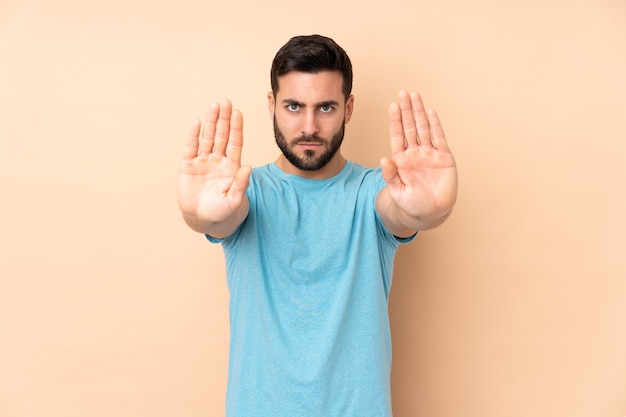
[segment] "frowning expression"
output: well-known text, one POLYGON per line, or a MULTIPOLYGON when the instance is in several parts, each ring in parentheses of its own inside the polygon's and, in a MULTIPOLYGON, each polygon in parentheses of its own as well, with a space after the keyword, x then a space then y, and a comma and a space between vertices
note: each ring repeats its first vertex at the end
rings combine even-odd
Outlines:
POLYGON ((279 77, 279 88, 275 98, 272 93, 268 94, 270 113, 274 123, 274 130, 276 141, 285 158, 296 170, 309 171, 321 170, 335 158, 343 140, 346 123, 350 120, 353 106, 353 97, 345 98, 342 91, 342 74, 336 71, 324 71, 313 74, 293 71, 279 77))

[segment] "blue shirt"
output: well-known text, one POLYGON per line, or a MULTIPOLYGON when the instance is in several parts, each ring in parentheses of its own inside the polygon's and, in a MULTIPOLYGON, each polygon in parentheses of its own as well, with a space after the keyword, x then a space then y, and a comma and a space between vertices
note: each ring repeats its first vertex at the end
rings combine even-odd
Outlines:
POLYGON ((283 173, 274 163, 253 169, 247 194, 251 210, 242 225, 230 236, 223 239, 208 237, 211 242, 221 242, 226 256, 227 278, 230 297, 230 325, 231 335, 226 413, 230 417, 391 417, 390 375, 391 369, 391 341, 387 307, 395 253, 399 244, 412 240, 395 238, 385 227, 375 209, 376 196, 385 185, 380 169, 370 169, 348 161, 341 172, 329 179, 313 180, 283 173))

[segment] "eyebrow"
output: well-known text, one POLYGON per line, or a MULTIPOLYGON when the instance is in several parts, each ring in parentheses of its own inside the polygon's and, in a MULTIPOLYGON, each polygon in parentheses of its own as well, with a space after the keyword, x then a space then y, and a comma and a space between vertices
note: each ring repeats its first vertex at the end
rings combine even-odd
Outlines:
MULTIPOLYGON (((315 107, 332 106, 338 106, 339 104, 337 101, 333 100, 327 100, 315 104, 315 107)), ((285 105, 296 105, 302 107, 306 107, 306 105, 305 104, 294 99, 285 99, 281 102, 285 105)))

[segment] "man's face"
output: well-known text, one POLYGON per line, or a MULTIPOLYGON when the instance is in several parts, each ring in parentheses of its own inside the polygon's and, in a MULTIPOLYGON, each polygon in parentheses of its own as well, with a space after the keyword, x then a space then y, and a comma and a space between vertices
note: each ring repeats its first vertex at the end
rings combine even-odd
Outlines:
POLYGON ((275 98, 271 93, 268 95, 271 115, 273 119, 276 142, 288 162, 298 169, 306 171, 317 171, 326 166, 333 158, 339 149, 343 139, 346 124, 351 117, 353 102, 352 96, 345 100, 342 90, 342 76, 340 72, 332 71, 325 71, 313 74, 293 71, 279 77, 279 89, 275 98))

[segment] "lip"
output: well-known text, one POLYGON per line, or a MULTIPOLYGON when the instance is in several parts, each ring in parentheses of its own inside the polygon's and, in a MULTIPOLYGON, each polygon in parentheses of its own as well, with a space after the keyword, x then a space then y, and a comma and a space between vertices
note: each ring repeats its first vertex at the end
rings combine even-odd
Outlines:
POLYGON ((322 146, 320 143, 310 142, 302 142, 304 143, 299 143, 296 145, 305 149, 313 149, 322 146))

